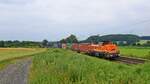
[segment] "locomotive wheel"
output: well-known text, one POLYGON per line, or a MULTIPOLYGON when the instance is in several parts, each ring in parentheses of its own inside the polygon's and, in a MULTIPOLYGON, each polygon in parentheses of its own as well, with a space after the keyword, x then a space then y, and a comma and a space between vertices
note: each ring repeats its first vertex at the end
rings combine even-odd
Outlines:
POLYGON ((95 52, 95 56, 98 57, 100 56, 98 52, 95 52))
POLYGON ((102 58, 106 57, 105 56, 104 53, 99 53, 99 57, 102 58))
POLYGON ((110 59, 110 55, 106 53, 104 53, 104 58, 106 59, 110 59))
POLYGON ((80 53, 80 51, 77 51, 77 53, 80 53))
POLYGON ((95 56, 95 53, 93 52, 90 53, 91 56, 95 56))

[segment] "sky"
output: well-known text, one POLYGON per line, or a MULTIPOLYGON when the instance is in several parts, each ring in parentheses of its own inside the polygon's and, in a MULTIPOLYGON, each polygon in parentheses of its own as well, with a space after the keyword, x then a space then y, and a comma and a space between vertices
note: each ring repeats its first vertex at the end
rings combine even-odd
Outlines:
POLYGON ((47 40, 54 41, 59 40, 68 36, 71 34, 75 34, 80 40, 84 39, 91 35, 95 35, 100 34, 98 35, 115 34, 134 34, 142 36, 143 35, 150 35, 150 0, 0 0, 0 40, 27 40, 40 41, 44 39, 49 39, 47 40))

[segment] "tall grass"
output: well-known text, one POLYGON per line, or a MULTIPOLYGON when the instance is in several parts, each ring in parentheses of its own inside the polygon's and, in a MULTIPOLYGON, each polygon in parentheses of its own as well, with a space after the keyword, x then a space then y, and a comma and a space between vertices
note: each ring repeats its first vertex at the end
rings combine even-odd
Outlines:
POLYGON ((129 66, 124 64, 114 63, 116 62, 111 62, 104 60, 91 57, 73 52, 68 50, 54 49, 49 49, 47 52, 36 55, 33 58, 33 63, 31 68, 30 79, 29 83, 32 84, 149 84, 150 82, 150 63, 147 63, 143 65, 137 65, 129 66))

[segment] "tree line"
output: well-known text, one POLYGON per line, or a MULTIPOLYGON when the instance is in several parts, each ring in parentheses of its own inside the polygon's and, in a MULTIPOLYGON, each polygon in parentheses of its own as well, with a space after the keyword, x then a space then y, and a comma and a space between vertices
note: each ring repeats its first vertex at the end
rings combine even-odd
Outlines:
POLYGON ((150 46, 150 41, 145 42, 147 43, 142 44, 138 43, 141 39, 149 39, 149 37, 148 36, 144 37, 141 37, 137 35, 127 34, 119 34, 103 35, 104 36, 97 35, 93 35, 88 37, 87 39, 79 41, 75 35, 71 34, 71 35, 67 37, 62 39, 63 40, 52 42, 53 41, 49 41, 45 39, 44 40, 40 42, 30 41, 17 41, 19 40, 11 41, 0 41, 0 47, 23 47, 28 48, 35 47, 33 48, 46 47, 57 46, 57 47, 61 46, 62 43, 70 43, 68 44, 77 43, 94 43, 96 44, 100 42, 107 41, 112 41, 112 42, 117 44, 121 46, 126 46, 130 45, 137 46, 150 46))
POLYGON ((40 47, 40 45, 41 47, 40 42, 30 41, 20 41, 17 40, 13 41, 0 41, 0 47, 7 47, 12 48, 23 47, 27 48, 36 47, 40 47))

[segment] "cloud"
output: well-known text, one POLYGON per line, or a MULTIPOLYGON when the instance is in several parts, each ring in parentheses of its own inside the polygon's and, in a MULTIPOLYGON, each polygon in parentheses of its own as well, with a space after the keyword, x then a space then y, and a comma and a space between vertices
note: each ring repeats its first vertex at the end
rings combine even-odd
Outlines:
POLYGON ((35 0, 0 0, 1 5, 2 4, 9 5, 23 5, 29 3, 31 3, 35 0))
POLYGON ((57 40, 70 34, 70 33, 74 33, 75 34, 82 39, 88 36, 88 35, 97 34, 101 34, 122 33, 130 33, 144 35, 150 35, 150 33, 146 31, 149 29, 149 22, 145 22, 144 24, 139 23, 139 22, 143 21, 148 20, 150 19, 150 4, 149 6, 150 1, 148 0, 117 0, 119 1, 113 0, 60 0, 9 0, 0 0, 0 31, 4 32, 0 34, 0 38, 7 39, 36 40, 40 40, 44 38, 50 38, 50 40, 57 40), (138 23, 139 24, 133 25, 136 23, 138 23))

